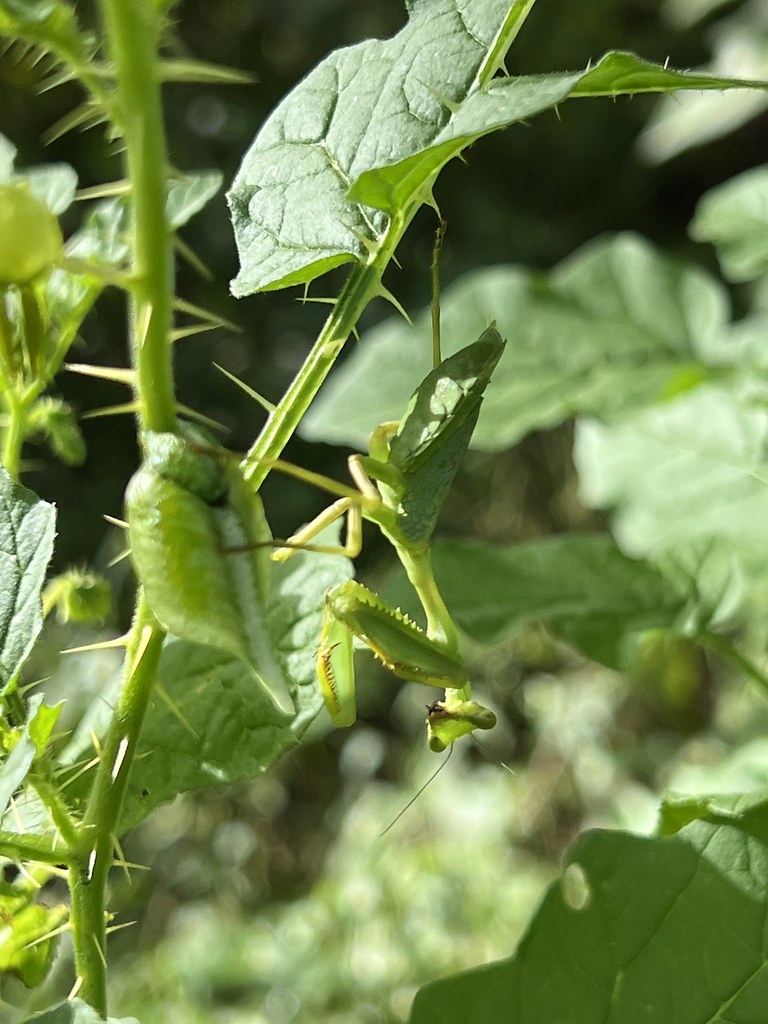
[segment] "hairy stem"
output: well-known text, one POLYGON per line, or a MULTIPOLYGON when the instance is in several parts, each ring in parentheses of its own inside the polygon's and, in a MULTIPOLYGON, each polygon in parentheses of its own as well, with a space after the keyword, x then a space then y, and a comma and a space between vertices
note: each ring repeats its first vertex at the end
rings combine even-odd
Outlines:
POLYGON ((133 238, 133 272, 131 322, 132 359, 137 373, 136 386, 141 427, 155 431, 174 431, 176 424, 171 352, 171 336, 173 293, 173 235, 166 215, 167 177, 167 148, 163 124, 157 51, 163 22, 158 6, 150 0, 102 0, 102 9, 110 53, 115 63, 119 124, 125 140, 126 177, 130 180, 133 238))
POLYGON ((107 1017, 106 994, 106 886, 113 859, 114 838, 142 726, 155 678, 164 637, 141 598, 126 655, 126 675, 124 685, 108 731, 76 846, 70 860, 70 883, 72 899, 72 927, 75 949, 75 967, 80 984, 79 995, 103 1016, 107 1017))
POLYGON ((2 456, 2 464, 14 480, 18 481, 20 473, 21 453, 26 430, 27 408, 23 402, 19 401, 17 396, 9 391, 4 397, 6 409, 7 422, 3 431, 2 456))
POLYGON ((485 59, 478 71, 476 78, 477 86, 482 88, 489 83, 499 69, 503 66, 504 58, 509 48, 521 29, 536 0, 516 0, 485 59))
POLYGON ((393 219, 375 254, 368 263, 356 266, 350 275, 333 310, 300 370, 279 403, 271 413, 261 433, 247 454, 242 465, 245 476, 257 490, 270 471, 269 460, 277 459, 295 431, 368 303, 381 291, 381 278, 404 232, 416 211, 415 206, 404 218, 393 219))

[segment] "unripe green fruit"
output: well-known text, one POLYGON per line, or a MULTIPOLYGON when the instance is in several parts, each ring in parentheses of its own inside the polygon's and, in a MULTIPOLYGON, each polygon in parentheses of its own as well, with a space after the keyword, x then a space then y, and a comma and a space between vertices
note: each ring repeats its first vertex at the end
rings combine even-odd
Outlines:
POLYGON ((32 192, 28 184, 24 182, 0 184, 0 286, 26 284, 57 261, 63 251, 63 241, 57 218, 32 192))
POLYGON ((288 714, 294 710, 285 679, 274 654, 266 624, 266 606, 271 565, 269 531, 259 496, 243 481, 222 450, 206 452, 195 447, 195 441, 170 433, 149 433, 144 436, 145 461, 129 482, 125 497, 132 558, 151 611, 163 627, 180 638, 220 649, 249 664, 277 707, 288 714))

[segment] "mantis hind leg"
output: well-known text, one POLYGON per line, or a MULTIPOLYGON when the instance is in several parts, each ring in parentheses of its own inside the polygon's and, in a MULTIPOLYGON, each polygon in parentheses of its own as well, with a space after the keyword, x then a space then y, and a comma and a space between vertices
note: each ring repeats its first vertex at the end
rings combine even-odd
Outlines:
MULTIPOLYGON (((300 468, 282 460, 268 460, 271 468, 339 496, 335 502, 286 540, 274 541, 273 561, 283 562, 300 550, 355 558, 360 552, 362 544, 362 523, 363 509, 375 507, 381 503, 381 499, 373 484, 369 480, 369 486, 359 486, 357 490, 322 475, 300 468), (348 516, 344 544, 329 545, 311 543, 321 532, 344 515, 348 516)), ((353 472, 353 480, 358 484, 358 478, 353 472)))
POLYGON ((362 545, 362 513, 359 505, 349 498, 341 498, 286 540, 276 542, 278 545, 272 555, 274 561, 283 562, 299 551, 307 551, 345 556, 354 559, 360 552, 362 545), (344 545, 331 545, 313 544, 312 540, 328 527, 346 514, 347 519, 344 545))

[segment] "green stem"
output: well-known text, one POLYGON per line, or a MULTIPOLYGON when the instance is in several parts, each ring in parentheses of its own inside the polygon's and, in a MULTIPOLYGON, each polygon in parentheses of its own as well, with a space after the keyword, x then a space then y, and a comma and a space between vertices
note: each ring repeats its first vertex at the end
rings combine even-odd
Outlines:
POLYGON ((247 454, 242 465, 244 475, 256 491, 270 471, 269 461, 278 458, 303 417, 368 303, 381 291, 381 279, 399 241, 416 211, 415 206, 405 217, 393 219, 376 253, 368 263, 357 265, 350 275, 333 310, 299 372, 269 417, 261 433, 247 454))
POLYGON ((78 834, 67 807, 57 787, 52 783, 48 777, 50 766, 46 756, 42 755, 40 762, 29 777, 29 781, 49 811, 52 819, 64 842, 70 847, 77 842, 78 834))
POLYGON ((476 79, 477 86, 482 88, 487 85, 499 69, 503 67, 504 59, 509 48, 521 29, 536 0, 517 0, 507 17, 505 22, 479 70, 476 79))
POLYGON ((707 632, 696 637, 696 641, 703 647, 721 655, 729 660, 740 668, 766 691, 768 691, 768 677, 751 661, 739 652, 729 640, 719 635, 707 632))
POLYGON ((22 446, 26 432, 27 406, 12 391, 8 391, 5 396, 5 400, 8 422, 4 429, 2 448, 2 464, 14 480, 19 479, 22 446))
POLYGON ((13 328, 6 307, 5 292, 0 292, 0 366, 2 370, 2 377, 4 389, 12 386, 15 376, 15 357, 13 347, 13 328))
POLYGON ((144 602, 140 599, 126 656, 126 679, 111 722, 71 861, 70 880, 72 899, 72 927, 75 950, 75 966, 80 983, 79 996, 106 1018, 106 886, 113 859, 113 844, 120 813, 158 665, 164 634, 156 625, 144 602))
POLYGON ((166 214, 167 180, 167 149, 163 123, 157 50, 163 22, 158 5, 150 0, 101 0, 109 49, 115 64, 119 117, 126 148, 126 176, 131 184, 133 243, 132 325, 131 338, 133 363, 137 372, 136 386, 141 427, 153 431, 175 431, 176 425, 171 350, 173 287, 173 236, 166 214))
POLYGON ((45 340, 45 325, 39 301, 35 288, 29 284, 19 287, 19 292, 23 317, 23 347, 25 354, 27 375, 30 380, 40 379, 45 340))

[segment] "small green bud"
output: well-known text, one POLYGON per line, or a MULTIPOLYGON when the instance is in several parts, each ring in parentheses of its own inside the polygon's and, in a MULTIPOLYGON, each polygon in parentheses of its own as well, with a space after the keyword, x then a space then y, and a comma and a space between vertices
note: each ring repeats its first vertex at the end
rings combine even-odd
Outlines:
POLYGON ((43 604, 47 614, 55 607, 59 621, 94 624, 100 624, 109 616, 112 605, 112 595, 111 586, 105 578, 97 574, 77 569, 72 569, 48 582, 43 595, 43 604))
POLYGON ((69 404, 60 399, 48 397, 39 400, 33 407, 28 422, 28 433, 32 437, 38 433, 46 441, 54 455, 67 465, 78 466, 85 462, 86 452, 85 442, 74 412, 69 404))
POLYGON ((57 218, 33 193, 26 182, 0 184, 0 286, 26 284, 57 262, 63 251, 63 241, 57 218))

